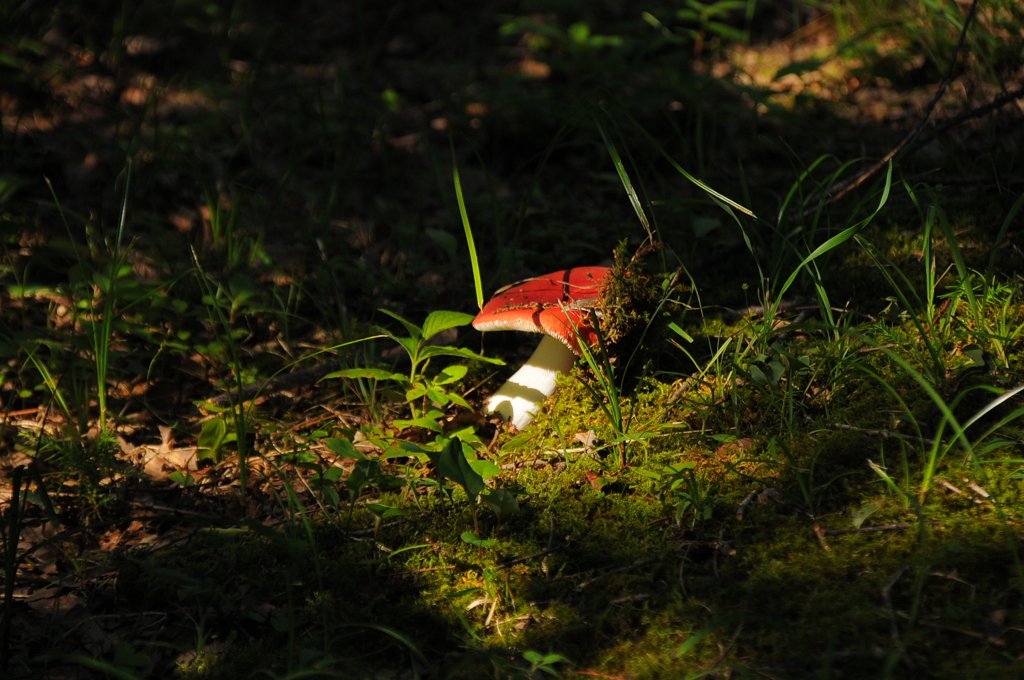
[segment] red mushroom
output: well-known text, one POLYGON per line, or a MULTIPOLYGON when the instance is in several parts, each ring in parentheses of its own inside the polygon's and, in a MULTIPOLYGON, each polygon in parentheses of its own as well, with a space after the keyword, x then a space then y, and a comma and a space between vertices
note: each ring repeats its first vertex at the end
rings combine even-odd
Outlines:
POLYGON ((497 412, 520 430, 530 423, 542 404, 554 392, 556 376, 570 370, 580 352, 580 340, 592 345, 597 343, 597 333, 592 324, 590 310, 600 301, 602 281, 611 270, 605 267, 579 267, 534 278, 499 290, 474 319, 473 325, 478 331, 513 330, 540 333, 545 335, 529 360, 497 391, 486 401, 487 412, 497 412))

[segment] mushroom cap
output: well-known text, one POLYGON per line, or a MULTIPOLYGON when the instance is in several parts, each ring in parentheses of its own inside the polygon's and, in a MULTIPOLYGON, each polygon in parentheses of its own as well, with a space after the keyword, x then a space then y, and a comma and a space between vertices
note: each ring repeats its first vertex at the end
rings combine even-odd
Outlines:
POLYGON ((589 311, 600 301, 602 283, 612 269, 605 267, 577 267, 529 279, 500 289, 483 308, 473 321, 473 327, 479 331, 514 330, 547 334, 559 340, 577 355, 581 354, 578 337, 591 345, 597 344, 597 333, 592 323, 589 311))

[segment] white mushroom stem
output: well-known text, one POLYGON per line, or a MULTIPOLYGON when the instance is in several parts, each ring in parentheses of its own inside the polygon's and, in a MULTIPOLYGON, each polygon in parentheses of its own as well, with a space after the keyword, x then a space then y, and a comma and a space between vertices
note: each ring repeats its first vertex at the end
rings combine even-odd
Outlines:
POLYGON ((576 359, 576 355, 560 341, 546 334, 535 351, 523 366, 497 391, 486 402, 487 412, 496 412, 521 430, 530 423, 545 401, 555 392, 557 375, 571 371, 576 359))

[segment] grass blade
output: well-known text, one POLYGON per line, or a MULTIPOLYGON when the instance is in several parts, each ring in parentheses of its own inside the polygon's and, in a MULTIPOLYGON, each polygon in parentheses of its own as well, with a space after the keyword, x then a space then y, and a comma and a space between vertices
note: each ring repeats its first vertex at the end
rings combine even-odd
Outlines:
POLYGON ((482 309, 484 300, 480 268, 473 234, 464 200, 455 152, 453 137, 449 133, 449 138, 452 160, 453 181, 461 219, 464 229, 465 237, 471 261, 475 291, 478 308, 482 309))

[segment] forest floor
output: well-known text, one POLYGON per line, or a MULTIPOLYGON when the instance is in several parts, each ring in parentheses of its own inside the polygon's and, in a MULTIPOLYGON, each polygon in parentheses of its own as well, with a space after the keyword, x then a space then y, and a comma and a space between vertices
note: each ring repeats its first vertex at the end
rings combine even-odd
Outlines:
POLYGON ((1016 1, 850 4, 491 2, 468 7, 430 2, 182 2, 174 3, 62 3, 55 10, 0 3, 0 533, 4 582, 0 672, 5 678, 535 678, 539 677, 1014 678, 1024 675, 1024 400, 1021 281, 1024 129, 1024 12, 1016 1), (482 411, 483 400, 532 351, 535 335, 473 331, 478 296, 549 271, 615 263, 618 285, 631 281, 637 333, 581 362, 522 433, 482 411))

